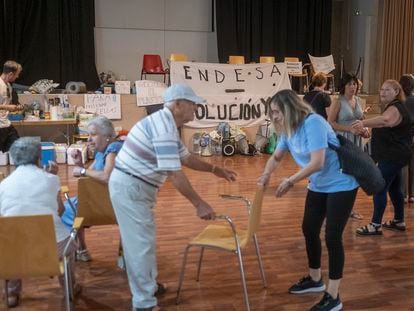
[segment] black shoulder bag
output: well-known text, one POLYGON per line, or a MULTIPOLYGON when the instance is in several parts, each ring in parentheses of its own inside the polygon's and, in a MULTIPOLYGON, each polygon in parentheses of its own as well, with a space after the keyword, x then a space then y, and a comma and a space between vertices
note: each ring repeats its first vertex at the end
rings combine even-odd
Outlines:
POLYGON ((385 181, 379 169, 370 156, 364 152, 356 145, 342 135, 337 135, 340 145, 339 147, 328 143, 329 147, 337 152, 340 164, 341 170, 344 173, 354 176, 361 187, 367 195, 371 195, 376 194, 383 190, 385 186, 385 181))

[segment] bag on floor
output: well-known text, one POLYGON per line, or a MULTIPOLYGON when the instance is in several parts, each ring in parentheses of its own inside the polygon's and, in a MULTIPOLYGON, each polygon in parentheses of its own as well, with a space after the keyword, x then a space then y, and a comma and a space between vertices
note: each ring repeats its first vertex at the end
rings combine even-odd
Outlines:
POLYGON ((361 148, 356 145, 342 135, 337 135, 340 145, 339 147, 328 143, 329 147, 337 152, 342 172, 354 176, 360 186, 367 195, 371 195, 379 193, 385 186, 385 181, 380 170, 369 155, 361 150, 361 148))

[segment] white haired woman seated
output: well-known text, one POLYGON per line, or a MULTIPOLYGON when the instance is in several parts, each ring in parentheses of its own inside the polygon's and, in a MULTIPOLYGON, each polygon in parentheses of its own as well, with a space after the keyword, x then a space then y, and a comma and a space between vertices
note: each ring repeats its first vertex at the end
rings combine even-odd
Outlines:
MULTIPOLYGON (((55 230, 58 250, 60 256, 63 254, 64 248, 70 237, 70 229, 65 226, 61 220, 60 215, 63 211, 63 204, 60 195, 60 181, 58 176, 39 168, 41 152, 41 145, 39 140, 31 137, 22 137, 14 142, 9 150, 17 168, 10 175, 0 183, 0 216, 13 216, 30 215, 49 214, 53 216, 55 230)), ((14 307, 18 305, 22 286, 22 280, 10 280, 7 290, 9 294, 8 299, 8 303, 9 307, 14 307)), ((75 285, 75 276, 74 253, 77 246, 72 243, 68 250, 72 284, 75 285)), ((80 286, 76 285, 74 289, 75 294, 80 292, 80 286)), ((63 287, 63 277, 58 279, 63 287)))

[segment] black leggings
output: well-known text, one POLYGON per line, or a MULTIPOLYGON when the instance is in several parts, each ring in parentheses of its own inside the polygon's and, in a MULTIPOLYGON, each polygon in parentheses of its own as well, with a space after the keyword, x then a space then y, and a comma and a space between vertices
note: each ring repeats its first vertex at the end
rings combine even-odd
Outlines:
POLYGON ((325 237, 329 258, 329 278, 334 280, 342 278, 344 263, 344 251, 342 241, 342 234, 348 220, 354 204, 357 192, 357 188, 353 190, 331 193, 324 193, 308 191, 305 204, 305 209, 302 227, 303 233, 305 237, 309 267, 313 269, 317 269, 321 267, 321 247, 320 232, 323 222, 326 216, 326 224, 325 237))

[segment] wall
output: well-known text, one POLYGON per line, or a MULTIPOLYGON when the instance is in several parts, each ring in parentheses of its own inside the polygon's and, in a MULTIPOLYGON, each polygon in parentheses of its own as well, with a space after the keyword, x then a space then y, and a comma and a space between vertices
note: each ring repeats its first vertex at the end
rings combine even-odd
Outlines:
MULTIPOLYGON (((141 65, 143 54, 160 54, 165 66, 167 66, 166 60, 172 52, 188 54, 190 60, 194 60, 202 62, 218 62, 216 37, 216 33, 212 31, 212 0, 95 0, 95 39, 96 63, 98 72, 112 70, 118 77, 133 81, 140 79, 141 65)), ((161 77, 151 76, 151 80, 157 80, 161 81, 161 77)))
POLYGON ((362 65, 359 77, 362 78, 364 84, 362 91, 369 94, 378 93, 379 85, 381 81, 378 81, 379 55, 378 51, 380 47, 381 40, 381 27, 380 23, 382 16, 381 12, 383 0, 335 0, 333 3, 333 9, 332 38, 331 45, 337 68, 337 75, 339 79, 341 59, 344 58, 345 67, 345 71, 349 71, 356 72, 360 58, 362 58, 362 65))

